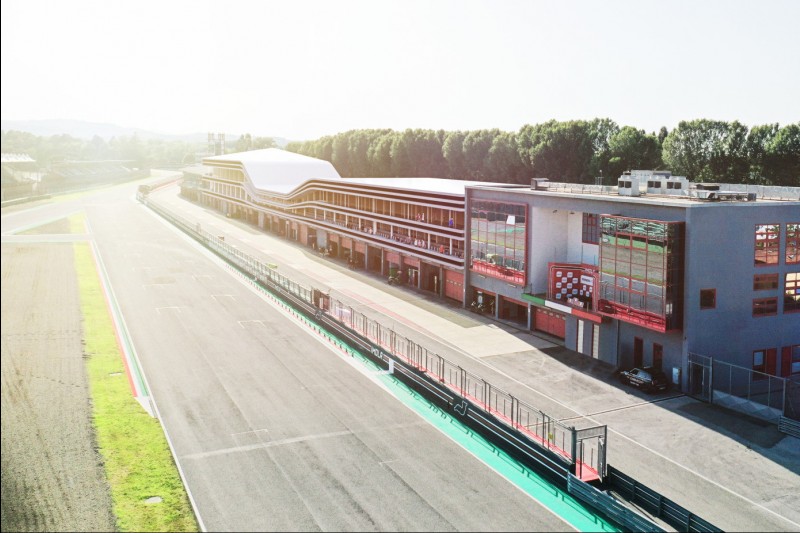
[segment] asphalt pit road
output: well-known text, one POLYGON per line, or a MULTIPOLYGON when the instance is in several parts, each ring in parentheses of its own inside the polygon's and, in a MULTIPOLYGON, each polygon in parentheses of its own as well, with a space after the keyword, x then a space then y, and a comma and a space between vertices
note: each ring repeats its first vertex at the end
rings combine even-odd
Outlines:
POLYGON ((158 496, 154 496, 148 498, 144 500, 144 503, 149 504, 157 504, 162 502, 164 500, 160 497, 158 496))

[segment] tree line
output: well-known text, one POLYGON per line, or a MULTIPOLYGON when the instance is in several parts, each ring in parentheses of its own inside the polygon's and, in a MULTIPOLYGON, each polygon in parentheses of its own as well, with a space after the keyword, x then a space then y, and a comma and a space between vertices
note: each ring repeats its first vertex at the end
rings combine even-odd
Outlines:
MULTIPOLYGON (((177 140, 151 139, 143 139, 136 135, 113 137, 107 141, 98 135, 90 139, 83 139, 64 134, 45 137, 22 131, 11 130, 2 132, 2 153, 23 153, 32 157, 41 168, 47 168, 53 163, 63 161, 97 161, 118 160, 131 161, 134 167, 145 169, 160 167, 177 167, 195 163, 207 155, 208 146, 206 142, 193 142, 177 140)), ((276 143, 272 137, 255 137, 248 133, 241 135, 234 141, 226 145, 225 153, 239 152, 275 147, 276 143)))
POLYGON ((464 131, 413 129, 401 131, 386 129, 352 130, 309 141, 288 143, 286 150, 330 161, 341 175, 347 177, 430 177, 525 184, 532 178, 547 178, 553 181, 593 183, 596 176, 604 176, 607 184, 613 184, 624 171, 636 169, 670 170, 676 175, 685 175, 692 181, 791 186, 800 186, 800 121, 782 127, 777 123, 748 127, 737 121, 730 122, 701 119, 680 122, 672 132, 663 127, 657 132, 649 133, 631 126, 620 126, 611 119, 556 121, 524 126, 516 133, 497 129, 464 131))

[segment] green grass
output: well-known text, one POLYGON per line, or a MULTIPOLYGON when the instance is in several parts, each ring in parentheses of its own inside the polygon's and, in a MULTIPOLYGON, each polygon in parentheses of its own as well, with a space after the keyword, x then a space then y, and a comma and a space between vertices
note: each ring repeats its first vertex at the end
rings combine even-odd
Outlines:
POLYGON ((133 396, 104 296, 89 246, 85 243, 75 244, 75 262, 79 281, 85 352, 93 411, 93 423, 97 438, 97 444, 104 461, 106 476, 109 481, 117 527, 121 531, 200 531, 159 421, 148 414, 133 396), (163 498, 161 503, 148 504, 144 500, 157 496, 163 498))

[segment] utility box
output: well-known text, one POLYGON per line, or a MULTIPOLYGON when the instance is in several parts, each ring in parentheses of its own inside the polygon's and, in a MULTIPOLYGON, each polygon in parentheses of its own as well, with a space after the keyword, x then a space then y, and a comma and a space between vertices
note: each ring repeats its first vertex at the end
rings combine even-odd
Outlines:
POLYGON ((679 367, 673 367, 672 372, 672 382, 679 387, 681 386, 681 368, 679 367))
POLYGON ((618 180, 618 194, 622 196, 640 196, 640 180, 639 176, 622 175, 618 180))

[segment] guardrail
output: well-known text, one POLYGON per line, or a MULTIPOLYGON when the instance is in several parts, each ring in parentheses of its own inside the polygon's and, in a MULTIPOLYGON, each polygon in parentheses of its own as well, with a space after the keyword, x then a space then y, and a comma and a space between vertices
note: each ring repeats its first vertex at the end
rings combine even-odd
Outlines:
POLYGON ((695 532, 716 532, 721 530, 707 521, 695 515, 673 501, 667 498, 613 467, 609 464, 606 484, 612 489, 623 495, 630 501, 640 506, 646 511, 660 518, 680 531, 695 532))
POLYGON ((778 426, 779 431, 794 437, 800 438, 800 421, 790 419, 781 415, 778 426))
POLYGON ((612 496, 601 491, 569 474, 567 482, 568 492, 598 509, 603 509, 604 514, 629 531, 662 532, 666 530, 655 525, 652 521, 623 505, 612 496))
MULTIPOLYGON (((147 200, 147 195, 140 192, 137 198, 177 227, 291 305, 300 313, 394 374, 400 380, 435 404, 446 409, 457 418, 522 463, 548 478, 552 482, 624 528, 643 531, 664 531, 654 523, 639 515, 602 490, 576 477, 586 473, 588 465, 582 463, 584 446, 583 438, 604 437, 598 455, 605 447, 606 426, 577 429, 563 424, 451 362, 361 314, 339 301, 328 297, 327 306, 313 300, 321 293, 297 283, 277 272, 273 265, 266 264, 228 244, 220 237, 202 230, 199 224, 190 222, 147 200)), ((600 488, 615 487, 619 493, 681 531, 721 531, 714 526, 616 469, 607 465, 608 476, 600 488)), ((605 462, 600 462, 600 473, 606 470, 605 462)))

